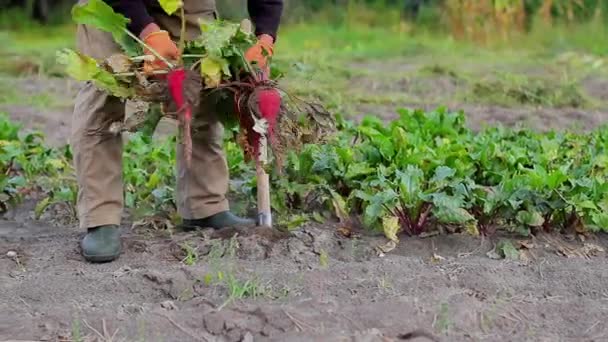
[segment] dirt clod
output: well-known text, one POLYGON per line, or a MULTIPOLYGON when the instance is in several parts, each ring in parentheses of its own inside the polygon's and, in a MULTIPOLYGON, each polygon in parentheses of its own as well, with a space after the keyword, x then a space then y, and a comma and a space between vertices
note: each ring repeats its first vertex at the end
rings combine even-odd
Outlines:
POLYGON ((178 309, 176 305, 175 305, 173 301, 168 301, 170 300, 166 301, 165 301, 160 304, 161 307, 166 310, 176 310, 178 309))
POLYGON ((172 299, 187 300, 192 298, 193 294, 193 281, 188 279, 184 273, 180 271, 169 274, 165 274, 155 271, 149 271, 143 274, 144 278, 156 284, 163 293, 172 299))

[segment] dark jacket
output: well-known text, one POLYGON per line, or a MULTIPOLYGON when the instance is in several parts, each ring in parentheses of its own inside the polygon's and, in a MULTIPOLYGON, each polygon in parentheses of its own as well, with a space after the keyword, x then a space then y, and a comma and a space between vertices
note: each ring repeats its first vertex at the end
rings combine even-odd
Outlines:
MULTIPOLYGON (((283 9, 283 0, 248 0, 247 4, 249 15, 254 26, 256 35, 264 34, 268 34, 276 38, 277 33, 283 9)), ((131 21, 128 28, 131 32, 137 35, 142 31, 145 26, 155 21, 150 14, 148 9, 155 8, 159 8, 158 0, 105 0, 115 11, 125 16, 131 21)))

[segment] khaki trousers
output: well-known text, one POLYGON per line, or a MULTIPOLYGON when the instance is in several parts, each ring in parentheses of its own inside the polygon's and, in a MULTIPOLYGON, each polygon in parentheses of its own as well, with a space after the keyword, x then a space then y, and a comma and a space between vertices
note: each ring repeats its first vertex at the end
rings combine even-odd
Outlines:
MULTIPOLYGON (((99 90, 92 83, 87 83, 80 90, 76 98, 72 121, 71 142, 79 189, 77 207, 81 229, 111 224, 120 224, 123 210, 122 157, 122 137, 108 133, 109 125, 113 122, 123 120, 125 115, 125 103, 119 99, 99 90)), ((182 146, 178 142, 177 151, 177 179, 176 200, 179 214, 186 219, 204 218, 228 209, 229 205, 225 195, 228 189, 228 168, 222 145, 223 127, 215 114, 208 110, 201 114, 200 108, 194 113, 197 118, 197 131, 193 133, 193 149, 191 170, 187 169, 182 158, 182 146)), ((96 59, 101 60, 121 51, 119 46, 114 42, 111 35, 88 26, 81 25, 77 29, 77 47, 79 51, 96 59)), ((191 39, 200 34, 198 18, 210 19, 216 17, 215 0, 185 0, 184 5, 187 21, 187 39, 191 39)), ((180 28, 180 17, 167 15, 160 9, 148 9, 158 25, 169 32, 175 40, 179 40, 180 28)))

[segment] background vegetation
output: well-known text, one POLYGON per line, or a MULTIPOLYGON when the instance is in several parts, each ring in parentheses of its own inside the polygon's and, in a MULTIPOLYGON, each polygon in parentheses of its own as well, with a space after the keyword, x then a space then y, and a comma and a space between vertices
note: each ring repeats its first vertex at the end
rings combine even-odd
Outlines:
MULTIPOLYGON (((606 97, 589 95, 584 86, 588 77, 607 75, 605 56, 608 52, 608 7, 605 1, 583 0, 287 1, 275 62, 285 73, 284 82, 294 95, 318 98, 344 120, 336 141, 326 146, 308 146, 303 154, 291 157, 283 175, 274 174, 274 208, 287 228, 308 220, 338 219, 344 222, 353 216, 369 227, 387 230, 389 216, 397 219, 399 227, 412 234, 422 233, 427 226, 414 224, 423 212, 428 222, 456 224, 475 233, 488 233, 496 222, 526 234, 536 229, 579 228, 584 224, 594 230, 608 229, 603 211, 608 204, 601 190, 606 187, 605 161, 593 161, 606 150, 606 130, 598 128, 591 135, 544 133, 497 128, 475 132, 466 127, 464 115, 447 110, 409 111, 397 112, 397 108, 473 104, 530 110, 541 107, 551 108, 558 119, 561 107, 588 110, 603 108, 606 97), (411 184, 413 178, 418 183, 412 197, 404 197, 403 182, 411 184), (349 155, 341 146, 360 144, 358 152, 349 155), (391 126, 382 124, 383 111, 390 113, 391 126), (440 88, 445 80, 449 82, 447 90, 440 88), (510 182, 497 177, 509 174, 510 182), (573 151, 581 158, 571 161, 573 151), (483 150, 492 145, 491 153, 483 150)), ((74 45, 74 30, 67 7, 53 7, 46 25, 31 19, 23 9, 13 8, 0 13, 0 58, 0 111, 10 112, 15 105, 27 105, 41 110, 53 108, 69 113, 69 99, 45 89, 25 98, 16 85, 23 79, 64 77, 54 60, 57 49, 74 45)), ((25 135, 5 117, 0 123, 10 128, 2 146, 5 197, 2 201, 7 205, 36 192, 39 196, 37 216, 52 206, 63 205, 74 216, 75 189, 69 151, 46 147, 39 134, 25 135)), ((174 221, 172 166, 174 158, 172 138, 159 145, 150 144, 149 137, 132 136, 125 152, 126 203, 138 218, 160 212, 174 221)), ((233 178, 232 193, 240 199, 237 206, 244 212, 253 205, 255 192, 252 168, 243 165, 242 156, 234 144, 226 141, 233 178)), ((245 0, 218 1, 222 17, 237 20, 246 16, 245 0)))

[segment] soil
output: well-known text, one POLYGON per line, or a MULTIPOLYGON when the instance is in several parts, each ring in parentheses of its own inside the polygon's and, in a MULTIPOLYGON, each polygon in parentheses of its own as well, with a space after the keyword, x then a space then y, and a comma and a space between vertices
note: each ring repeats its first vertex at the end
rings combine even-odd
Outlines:
POLYGON ((175 232, 137 230, 124 226, 124 254, 115 262, 104 264, 87 264, 82 260, 77 245, 83 233, 74 227, 55 227, 41 222, 6 220, 0 224, 0 276, 2 287, 0 294, 0 339, 67 341, 79 336, 85 340, 95 340, 99 333, 126 341, 390 341, 411 331, 423 331, 442 341, 608 341, 608 330, 603 323, 608 317, 608 291, 605 286, 608 270, 604 249, 608 247, 608 240, 604 235, 582 243, 557 236, 541 236, 527 240, 526 258, 518 261, 489 259, 488 254, 497 240, 482 240, 459 234, 407 239, 381 258, 374 247, 385 242, 381 237, 366 236, 350 239, 337 235, 335 225, 305 226, 288 234, 262 228, 217 231, 175 232), (243 286, 248 281, 257 288, 257 296, 230 299, 229 292, 243 286), (185 243, 197 252, 193 265, 185 265, 185 243), (16 258, 6 256, 8 251, 16 251, 16 258))
MULTIPOLYGON (((409 339, 416 341, 608 341, 608 288, 608 265, 605 251, 608 247, 608 237, 602 234, 581 238, 563 235, 539 235, 533 238, 503 236, 481 239, 462 234, 437 235, 425 238, 404 238, 394 250, 382 255, 376 247, 387 242, 383 237, 360 233, 349 239, 339 234, 337 224, 306 225, 288 233, 264 228, 188 231, 123 226, 123 255, 113 263, 87 264, 81 256, 78 244, 84 233, 73 223, 58 224, 31 219, 32 202, 6 215, 0 224, 0 340, 89 341, 393 341, 409 339), (495 259, 494 247, 499 238, 509 238, 520 251, 520 260, 495 259)), ((473 128, 485 123, 525 124, 540 129, 569 127, 579 123, 584 129, 598 126, 608 114, 606 110, 505 108, 501 106, 448 103, 450 108, 464 109, 473 128)), ((67 143, 71 107, 62 105, 39 108, 4 104, 1 109, 29 128, 43 129, 55 145, 67 143)), ((32 93, 49 91, 65 81, 36 78, 15 83, 32 93)), ((586 85, 599 96, 606 83, 594 79, 586 85)), ((444 77, 438 77, 438 89, 457 91, 444 77)), ((379 113, 379 105, 367 108, 361 104, 361 112, 379 113)), ((395 106, 390 106, 383 117, 392 117, 395 106)), ((63 94, 68 102, 74 91, 63 94)), ((424 89, 434 89, 429 80, 424 89)))
MULTIPOLYGON (((489 65, 459 66, 475 76, 462 77, 459 72, 446 68, 433 73, 429 71, 429 65, 419 58, 407 60, 374 62, 360 62, 351 64, 352 69, 367 70, 372 76, 353 76, 348 83, 353 85, 350 91, 372 98, 376 95, 385 97, 392 93, 397 99, 399 95, 407 95, 410 101, 395 101, 388 103, 356 103, 352 108, 355 118, 359 119, 366 115, 376 115, 388 120, 398 117, 397 108, 433 110, 443 105, 454 111, 464 111, 469 126, 477 131, 486 125, 525 126, 542 131, 567 129, 572 130, 588 130, 596 128, 608 120, 608 84, 603 76, 589 76, 581 79, 578 86, 590 103, 586 107, 580 108, 521 105, 506 106, 467 100, 465 95, 471 90, 467 78, 486 78, 498 69, 504 72, 516 72, 521 75, 522 70, 512 70, 514 66, 489 65), (390 79, 386 79, 387 69, 391 72, 390 79)), ((524 74, 532 79, 551 79, 554 72, 549 66, 537 67, 526 68, 524 74)))

